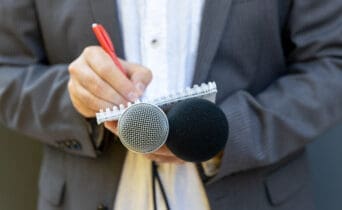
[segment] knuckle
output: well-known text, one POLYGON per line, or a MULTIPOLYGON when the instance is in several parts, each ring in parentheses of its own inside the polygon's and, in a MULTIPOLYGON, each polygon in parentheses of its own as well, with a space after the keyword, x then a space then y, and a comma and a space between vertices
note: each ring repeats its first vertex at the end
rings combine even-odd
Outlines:
POLYGON ((73 84, 71 80, 69 78, 68 84, 67 82, 67 87, 70 93, 71 91, 72 93, 72 88, 73 84))
POLYGON ((82 53, 82 54, 86 57, 90 56, 92 52, 93 46, 89 46, 85 47, 82 53))
POLYGON ((115 105, 126 104, 129 102, 125 100, 121 97, 119 96, 114 99, 115 101, 115 105))
POLYGON ((95 46, 88 46, 84 48, 83 53, 84 55, 88 55, 92 53, 95 48, 95 46))
POLYGON ((82 104, 88 104, 87 101, 88 103, 88 98, 86 94, 85 93, 81 91, 82 92, 78 91, 77 93, 77 97, 82 101, 82 104))
POLYGON ((106 77, 109 76, 108 73, 112 67, 109 62, 99 62, 99 63, 97 68, 100 74, 106 77))
POLYGON ((77 62, 75 61, 71 63, 70 63, 68 67, 69 74, 75 74, 76 73, 78 68, 77 67, 77 62))
POLYGON ((85 90, 89 90, 92 86, 94 84, 94 80, 90 75, 85 73, 81 78, 79 78, 75 77, 75 81, 77 81, 76 85, 80 87, 82 87, 82 89, 86 89, 81 92, 85 92, 85 90))
POLYGON ((77 95, 77 87, 76 89, 74 82, 73 84, 72 80, 69 80, 67 84, 67 87, 70 97, 75 97, 73 96, 77 95))
POLYGON ((137 76, 138 77, 144 81, 145 83, 149 83, 152 79, 152 71, 149 69, 145 67, 138 65, 137 66, 136 70, 137 76))
POLYGON ((112 99, 112 101, 110 102, 114 103, 112 104, 116 106, 122 104, 123 104, 120 99, 117 95, 112 93, 108 93, 106 96, 108 99, 112 99))
POLYGON ((99 105, 93 100, 89 97, 87 96, 85 96, 84 99, 84 106, 89 107, 87 108, 93 110, 97 110, 99 109, 99 105))
POLYGON ((79 100, 81 102, 82 106, 89 107, 91 107, 92 103, 92 100, 90 100, 89 96, 85 90, 81 90, 83 89, 79 87, 76 87, 75 95, 79 100))
POLYGON ((100 49, 99 48, 101 47, 97 46, 88 46, 86 47, 85 47, 82 53, 86 59, 90 59, 90 58, 94 57, 95 54, 99 52, 100 49))
POLYGON ((108 92, 108 97, 112 98, 115 104, 117 105, 121 104, 125 104, 129 101, 127 101, 115 90, 108 92))
POLYGON ((104 89, 103 85, 100 85, 102 84, 95 82, 90 83, 92 84, 92 87, 94 94, 99 95, 104 89))

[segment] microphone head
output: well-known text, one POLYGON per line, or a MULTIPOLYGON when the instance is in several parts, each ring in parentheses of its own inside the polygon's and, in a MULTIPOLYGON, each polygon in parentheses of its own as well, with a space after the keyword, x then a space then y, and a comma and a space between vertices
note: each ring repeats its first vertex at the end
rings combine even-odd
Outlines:
POLYGON ((186 161, 195 162, 202 162, 210 159, 220 152, 224 147, 228 138, 228 122, 225 115, 221 109, 213 103, 207 100, 197 98, 193 98, 177 103, 171 108, 167 114, 170 128, 168 140, 167 140, 166 144, 171 151, 178 157, 186 161))
POLYGON ((158 107, 154 105, 145 103, 139 103, 131 106, 122 114, 118 122, 119 137, 123 145, 130 150, 137 153, 150 153, 155 151, 159 149, 166 141, 168 136, 169 130, 169 126, 167 117, 165 113, 158 107))

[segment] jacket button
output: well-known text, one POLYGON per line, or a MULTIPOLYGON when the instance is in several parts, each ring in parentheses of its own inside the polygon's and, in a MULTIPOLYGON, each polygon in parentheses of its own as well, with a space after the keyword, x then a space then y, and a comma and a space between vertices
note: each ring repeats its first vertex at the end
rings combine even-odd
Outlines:
POLYGON ((81 150, 82 146, 81 145, 77 140, 71 140, 70 143, 70 149, 79 150, 81 150))
POLYGON ((100 204, 97 208, 97 210, 108 210, 108 208, 102 204, 100 204))

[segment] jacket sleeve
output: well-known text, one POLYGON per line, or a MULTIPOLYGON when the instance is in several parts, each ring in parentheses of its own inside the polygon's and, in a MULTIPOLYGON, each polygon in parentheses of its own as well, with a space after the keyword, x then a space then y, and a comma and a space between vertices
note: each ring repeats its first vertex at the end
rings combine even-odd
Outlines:
POLYGON ((254 96, 245 91, 238 91, 222 102, 220 106, 225 112, 230 123, 230 136, 225 149, 220 170, 215 179, 237 172, 267 165, 274 163, 303 147, 317 136, 342 119, 342 1, 338 0, 321 1, 317 0, 306 1, 294 0, 289 16, 287 27, 288 35, 294 47, 287 59, 288 65, 288 74, 280 78, 259 94, 254 96))
POLYGON ((37 139, 44 143, 57 147, 70 153, 92 157, 96 157, 96 152, 91 137, 91 130, 87 120, 77 113, 73 107, 69 97, 67 89, 68 75, 67 64, 51 65, 47 65, 45 52, 40 34, 33 3, 28 0, 20 0, 16 1, 5 1, 0 4, 0 12, 1 16, 0 21, 0 122, 9 128, 37 139))

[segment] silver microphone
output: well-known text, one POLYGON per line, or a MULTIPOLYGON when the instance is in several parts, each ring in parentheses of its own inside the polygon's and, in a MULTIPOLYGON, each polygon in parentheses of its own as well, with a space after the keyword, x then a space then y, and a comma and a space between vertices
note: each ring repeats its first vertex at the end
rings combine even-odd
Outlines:
POLYGON ((164 145, 167 139, 169 131, 169 126, 168 119, 165 113, 158 106, 146 103, 139 103, 131 106, 124 111, 120 117, 118 124, 119 136, 122 143, 125 147, 134 152, 139 153, 149 153, 153 152, 157 150, 164 145))

